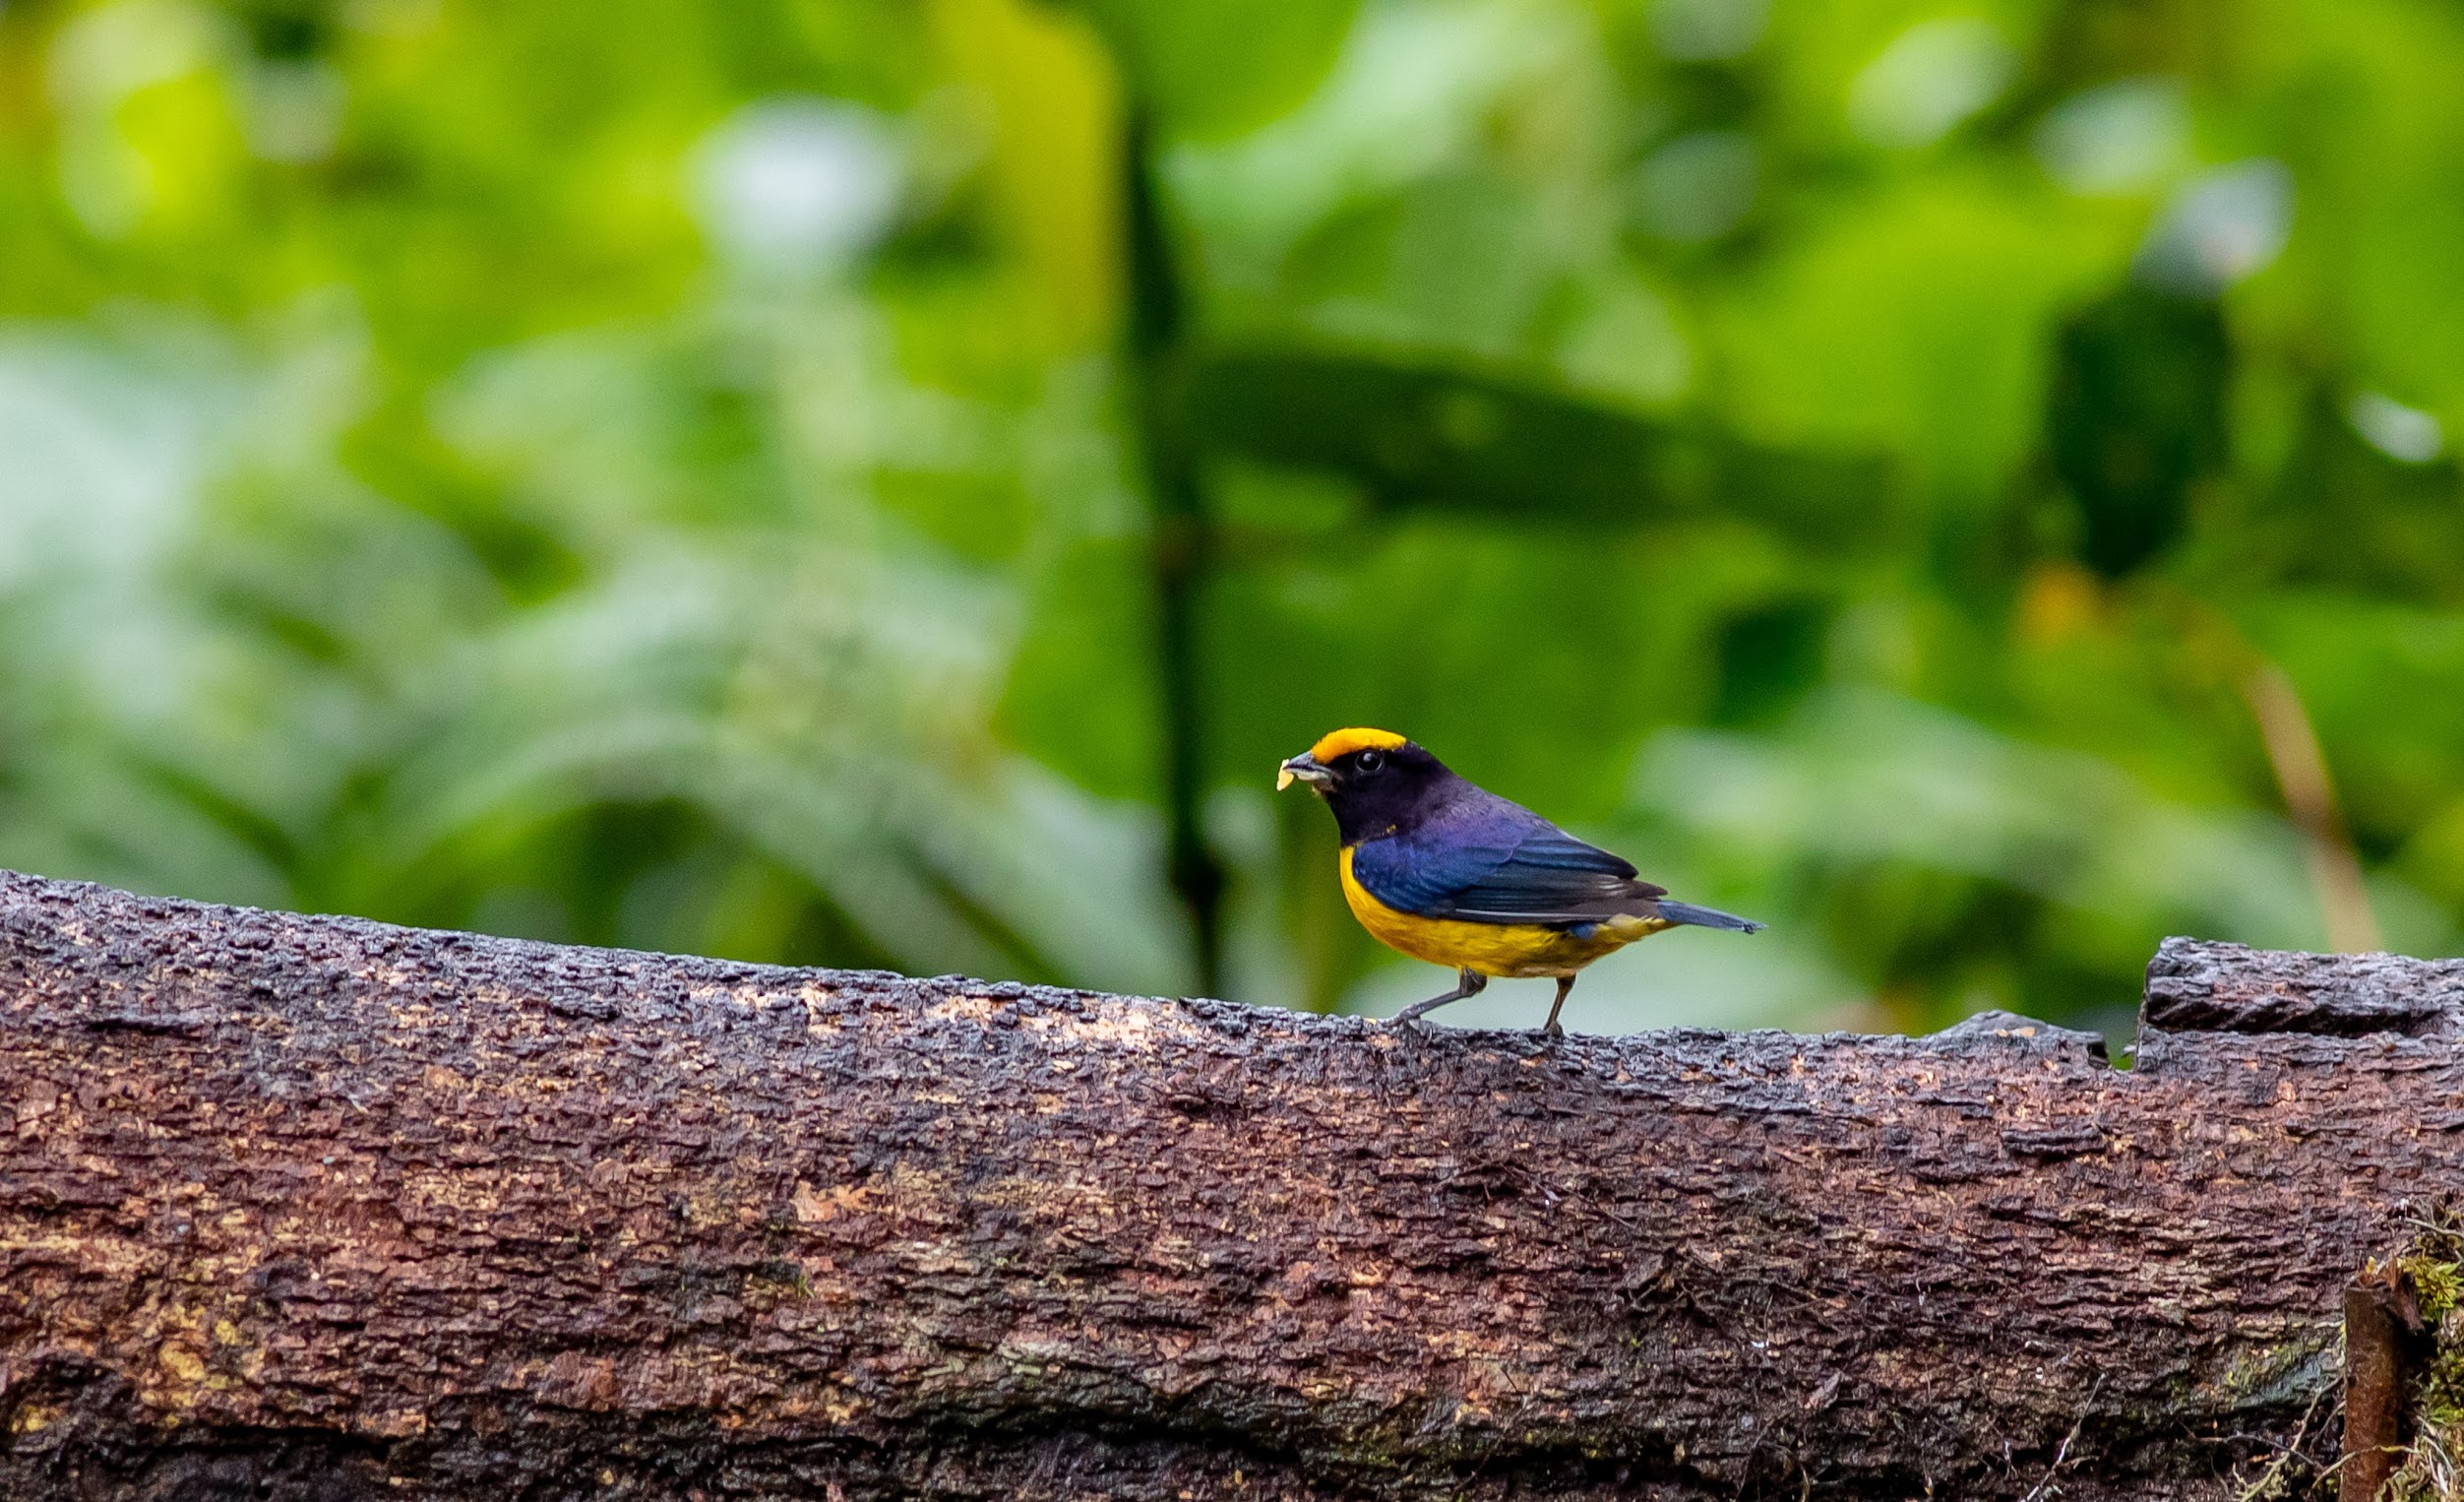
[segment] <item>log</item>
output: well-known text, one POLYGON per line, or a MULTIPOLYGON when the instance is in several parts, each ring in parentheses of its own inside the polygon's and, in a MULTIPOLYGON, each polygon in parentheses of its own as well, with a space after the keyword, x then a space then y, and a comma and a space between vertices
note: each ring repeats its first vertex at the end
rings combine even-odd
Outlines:
POLYGON ((595 951, 199 905, 0 875, 0 1496, 11 1498, 859 1498, 2220 1497, 2292 1448, 2332 1457, 2340 1299, 2353 1276, 2464 1162, 2463 967, 2168 941, 2152 965, 2136 1069, 2112 1068, 2094 1037, 1996 1013, 1931 1038, 1675 1031, 1613 1038, 1384 1027, 1226 1004, 595 951))

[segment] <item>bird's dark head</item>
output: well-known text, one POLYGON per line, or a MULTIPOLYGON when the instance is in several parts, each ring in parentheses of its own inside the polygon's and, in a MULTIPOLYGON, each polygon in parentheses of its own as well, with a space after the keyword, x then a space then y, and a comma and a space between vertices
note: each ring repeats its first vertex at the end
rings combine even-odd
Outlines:
POLYGON ((1298 781, 1306 782, 1330 805, 1345 845, 1410 829, 1429 810, 1443 788, 1456 780, 1429 751, 1390 731, 1357 727, 1336 730, 1321 738, 1310 750, 1282 762, 1276 782, 1279 790, 1298 781))

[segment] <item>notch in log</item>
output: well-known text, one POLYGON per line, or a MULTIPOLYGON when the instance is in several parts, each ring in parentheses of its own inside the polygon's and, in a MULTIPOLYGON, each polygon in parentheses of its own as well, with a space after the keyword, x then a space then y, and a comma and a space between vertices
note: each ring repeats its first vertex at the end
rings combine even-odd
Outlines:
POLYGON ((2464 960, 2425 961, 2384 954, 2327 955, 2251 949, 2239 944, 2168 937, 2148 967, 2141 1016, 2142 1028, 2176 1033, 2301 1033, 2350 1037, 2388 1033, 2418 1037, 2464 1035, 2464 960))

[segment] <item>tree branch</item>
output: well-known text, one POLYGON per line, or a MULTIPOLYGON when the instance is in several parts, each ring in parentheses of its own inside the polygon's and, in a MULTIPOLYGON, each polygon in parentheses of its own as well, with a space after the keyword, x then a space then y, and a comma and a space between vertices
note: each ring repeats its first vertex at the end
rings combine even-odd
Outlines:
POLYGON ((590 951, 194 905, 17 876, 0 878, 0 1496, 490 1498, 1738 1496, 2147 1498, 2225 1494, 2223 1476, 2292 1439, 2334 1372, 2342 1289, 2396 1235, 2399 1205, 2456 1177, 2464 1096, 2454 1040, 2464 966, 2279 955, 2170 940, 2155 962, 2139 1069, 2116 1072, 2083 1035, 1995 1014, 1930 1039, 1672 1032, 1617 1039, 1382 1028, 1237 1006, 590 951))

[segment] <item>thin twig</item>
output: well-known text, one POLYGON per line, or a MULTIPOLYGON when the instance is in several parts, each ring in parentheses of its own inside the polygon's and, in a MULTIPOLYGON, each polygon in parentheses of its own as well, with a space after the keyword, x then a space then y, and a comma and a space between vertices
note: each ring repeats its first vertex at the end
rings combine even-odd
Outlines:
POLYGON ((2370 903, 2363 872, 2339 807, 2314 726, 2291 678, 2275 664, 2263 660, 2240 677, 2239 687, 2251 712, 2291 818, 2304 836, 2305 859, 2327 927, 2330 947, 2345 954, 2380 949, 2381 934, 2370 903))

